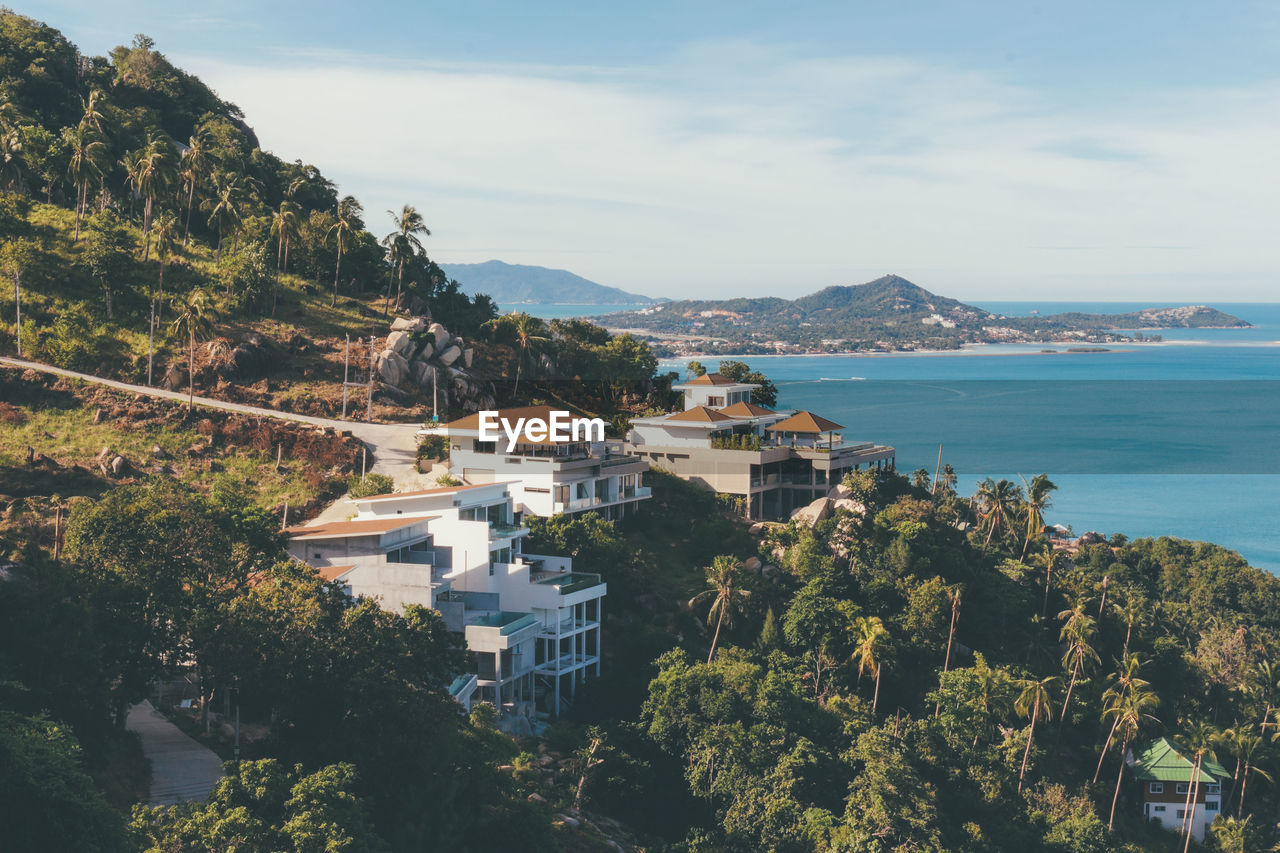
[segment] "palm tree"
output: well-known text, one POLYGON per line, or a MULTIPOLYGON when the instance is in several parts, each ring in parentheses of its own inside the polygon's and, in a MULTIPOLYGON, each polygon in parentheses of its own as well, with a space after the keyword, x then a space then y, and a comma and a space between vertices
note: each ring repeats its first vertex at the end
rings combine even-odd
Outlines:
POLYGON ((1054 571, 1063 567, 1065 560, 1062 553, 1049 546, 1043 551, 1033 555, 1030 562, 1045 569, 1045 583, 1042 610, 1042 616, 1047 616, 1048 600, 1054 571))
POLYGON ((738 586, 742 571, 742 566, 735 558, 725 555, 716 556, 711 565, 706 570, 706 578, 709 588, 690 599, 689 606, 694 607, 701 601, 711 598, 711 605, 708 612, 708 625, 714 619, 716 624, 707 661, 709 665, 713 659, 722 625, 731 625, 736 614, 741 607, 742 599, 750 595, 750 591, 738 586))
POLYGON ((1062 665, 1071 675, 1070 682, 1063 704, 1060 722, 1064 722, 1074 686, 1086 663, 1091 660, 1098 663, 1099 658, 1090 641, 1096 632, 1096 622, 1084 614, 1082 606, 1078 604, 1075 608, 1059 612, 1058 619, 1066 621, 1060 633, 1060 640, 1068 641, 1068 648, 1062 659, 1062 665))
POLYGON ((37 242, 28 238, 20 238, 0 244, 0 270, 11 277, 13 282, 15 303, 15 337, 18 357, 22 356, 21 280, 24 273, 34 265, 39 255, 40 246, 37 242))
POLYGON ((84 216, 87 201, 88 183, 93 176, 102 174, 102 161, 106 151, 106 145, 94 135, 90 129, 82 125, 74 130, 69 130, 65 134, 69 148, 68 177, 77 188, 75 231, 72 242, 78 242, 81 222, 84 216))
POLYGON ((1202 764, 1206 756, 1216 762, 1216 754, 1213 750, 1221 735, 1210 723, 1197 722, 1191 726, 1185 735, 1179 739, 1184 747, 1192 751, 1194 758, 1193 762, 1192 783, 1188 789, 1182 829, 1185 838, 1184 845, 1184 853, 1189 849, 1191 829, 1194 825, 1194 812, 1197 804, 1202 764))
POLYGON ((1252 724, 1225 729, 1222 733, 1221 742, 1236 759, 1236 766, 1232 776, 1236 783, 1230 795, 1224 802, 1224 812, 1229 805, 1231 799, 1239 792, 1240 797, 1237 810, 1237 817, 1242 815, 1244 797, 1250 772, 1271 780, 1270 774, 1255 765, 1265 753, 1263 737, 1254 731, 1252 724))
POLYGON ((997 530, 1003 530, 1011 516, 1015 514, 1021 495, 1020 489, 1007 479, 996 481, 989 477, 980 483, 976 497, 981 507, 982 515, 982 523, 988 527, 988 533, 984 545, 988 545, 997 530))
MULTIPOLYGON (((948 638, 944 660, 944 665, 940 679, 940 689, 942 685, 942 678, 949 670, 949 665, 956 627, 960 611, 962 595, 962 586, 958 585, 947 588, 947 594, 952 609, 948 638)), ((935 704, 935 719, 940 713, 941 699, 935 704)))
POLYGON ((177 220, 175 215, 169 212, 163 212, 154 221, 152 235, 156 243, 159 272, 157 293, 152 301, 152 313, 149 334, 148 371, 148 385, 152 384, 152 367, 154 347, 154 334, 157 323, 162 323, 163 301, 163 284, 164 276, 171 255, 177 244, 177 220))
POLYGON ((1051 717, 1053 713, 1051 691, 1060 680, 1057 676, 1049 676, 1039 680, 1031 679, 1022 679, 1016 682, 1021 691, 1014 705, 1015 711, 1022 716, 1030 715, 1031 723, 1020 771, 1018 789, 1019 794, 1022 789, 1035 727, 1042 709, 1046 715, 1051 717))
POLYGON ((1049 494, 1058 487, 1048 478, 1047 474, 1042 473, 1033 477, 1029 483, 1020 475, 1025 488, 1026 498, 1026 513, 1027 523, 1022 554, 1024 559, 1030 543, 1033 539, 1039 537, 1044 527, 1044 519, 1043 514, 1050 504, 1049 494))
POLYGON ((1122 587, 1123 593, 1119 601, 1114 601, 1112 606, 1116 613, 1126 625, 1126 633, 1123 646, 1122 657, 1128 654, 1133 627, 1143 621, 1148 608, 1147 601, 1136 587, 1122 587))
POLYGON ((363 213, 363 209, 359 202, 352 196, 348 195, 341 200, 337 207, 336 220, 329 233, 335 235, 337 247, 337 260, 335 266, 334 290, 330 306, 336 306, 339 283, 339 272, 345 243, 355 232, 359 225, 359 216, 363 213))
POLYGON ((23 176, 25 169, 25 162, 21 135, 17 127, 0 119, 0 182, 8 189, 20 190, 23 185, 23 176))
POLYGON ((238 176, 232 173, 220 173, 214 177, 214 196, 202 202, 202 209, 210 210, 209 225, 219 233, 214 261, 219 263, 224 236, 228 228, 234 229, 238 227, 242 217, 240 207, 245 192, 238 176))
POLYGON ((1110 699, 1103 713, 1103 719, 1109 716, 1113 718, 1112 737, 1118 732, 1121 738, 1119 768, 1111 806, 1108 829, 1113 830, 1117 802, 1126 763, 1124 759, 1130 742, 1136 737, 1142 723, 1156 720, 1147 710, 1155 708, 1159 702, 1158 696, 1146 687, 1146 683, 1135 679, 1125 691, 1118 692, 1110 691, 1104 695, 1104 700, 1110 699))
POLYGON ((513 336, 519 348, 517 356, 517 370, 516 379, 512 394, 513 399, 518 393, 518 388, 521 377, 523 364, 531 348, 535 349, 540 345, 551 340, 541 319, 523 312, 517 315, 507 315, 513 327, 513 336))
POLYGON ((1280 668, 1275 667, 1270 660, 1264 659, 1254 666, 1250 673, 1250 681, 1249 692, 1264 702, 1265 706, 1260 725, 1260 732, 1265 735, 1267 727, 1272 725, 1270 717, 1273 710, 1277 693, 1280 688, 1280 668))
MULTIPOLYGON (((385 237, 383 243, 392 252, 393 261, 398 265, 397 292, 397 303, 401 296, 402 290, 404 266, 407 260, 417 254, 426 254, 425 248, 418 235, 431 236, 431 232, 426 226, 423 218, 412 205, 404 205, 399 215, 389 210, 387 211, 396 229, 385 237)), ((389 308, 390 290, 388 286, 388 299, 384 306, 384 317, 389 308)))
POLYGON ((271 233, 277 237, 277 269, 273 289, 272 308, 271 315, 275 313, 280 278, 287 260, 287 254, 290 241, 297 229, 299 207, 293 202, 285 198, 280 204, 279 209, 272 214, 271 233))
POLYGON ((183 300, 179 314, 171 323, 171 331, 178 336, 188 337, 189 377, 189 412, 193 409, 194 365, 194 352, 197 339, 204 340, 211 336, 216 313, 206 291, 202 289, 193 289, 183 300))
POLYGON ((881 658, 889 637, 888 631, 879 617, 858 617, 854 623, 855 648, 852 656, 858 664, 859 681, 868 671, 874 674, 875 684, 873 698, 872 715, 876 712, 881 681, 882 663, 881 658))
POLYGON ((198 185, 204 181, 211 164, 211 158, 208 149, 207 134, 201 129, 197 129, 189 139, 186 150, 182 152, 180 159, 181 175, 187 194, 187 202, 182 245, 188 245, 190 219, 194 201, 194 194, 198 185))
POLYGON ((148 260, 151 241, 151 229, 154 203, 159 194, 169 185, 174 173, 173 144, 161 131, 148 131, 146 145, 141 149, 137 164, 138 169, 136 187, 144 202, 143 226, 144 246, 143 262, 148 260))
MULTIPOLYGON (((1124 655, 1120 663, 1120 668, 1115 675, 1113 683, 1103 694, 1104 703, 1111 704, 1125 697, 1134 689, 1147 689, 1150 683, 1136 677, 1139 670, 1143 664, 1138 655, 1124 655)), ((1113 725, 1100 751, 1100 756, 1092 782, 1096 784, 1100 775, 1100 770, 1108 748, 1113 741, 1118 723, 1113 719, 1113 725)), ((1105 709, 1103 715, 1104 720, 1107 715, 1105 709)))
POLYGON ((93 89, 87 98, 82 98, 82 102, 84 111, 78 127, 88 130, 91 129, 100 134, 104 132, 102 125, 105 119, 99 108, 104 98, 104 92, 99 89, 93 89))

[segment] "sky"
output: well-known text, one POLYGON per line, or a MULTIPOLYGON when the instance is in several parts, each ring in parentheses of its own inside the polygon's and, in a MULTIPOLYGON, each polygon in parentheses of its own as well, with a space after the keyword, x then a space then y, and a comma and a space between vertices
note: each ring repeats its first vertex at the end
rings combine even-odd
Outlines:
POLYGON ((415 204, 432 230, 427 250, 441 264, 493 259, 569 269, 594 281, 653 296, 715 298, 744 295, 792 296, 896 273, 940 294, 966 299, 1149 300, 1154 303, 1276 301, 1280 290, 1276 181, 1280 162, 1280 0, 1094 2, 750 2, 386 2, 107 2, 9 0, 15 9, 59 28, 87 54, 102 54, 142 31, 174 62, 241 107, 266 150, 314 164, 365 205, 371 231, 391 230, 385 210, 415 204))

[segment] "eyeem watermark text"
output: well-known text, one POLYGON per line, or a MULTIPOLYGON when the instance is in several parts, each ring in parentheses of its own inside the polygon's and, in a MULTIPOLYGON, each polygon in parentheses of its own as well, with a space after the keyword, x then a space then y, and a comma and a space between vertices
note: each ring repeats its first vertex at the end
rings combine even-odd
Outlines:
POLYGON ((535 444, 604 441, 606 422, 600 418, 573 417, 569 411, 551 410, 549 421, 541 418, 501 418, 498 411, 484 410, 479 412, 479 440, 485 442, 497 442, 504 433, 508 440, 507 452, 512 454, 519 443, 535 444))

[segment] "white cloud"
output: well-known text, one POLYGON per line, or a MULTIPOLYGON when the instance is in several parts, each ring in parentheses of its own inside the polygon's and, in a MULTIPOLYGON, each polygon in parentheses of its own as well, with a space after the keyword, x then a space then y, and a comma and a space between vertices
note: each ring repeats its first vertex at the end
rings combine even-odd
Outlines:
POLYGON ((942 293, 972 297, 1267 298, 1280 265, 1269 182, 1280 145, 1280 119, 1273 108, 1279 89, 1168 92, 1158 101, 1103 103, 1089 109, 1054 109, 1044 94, 1015 87, 995 76, 891 58, 804 58, 778 47, 727 42, 690 45, 668 61, 645 68, 568 68, 407 64, 349 55, 296 55, 281 64, 242 65, 181 60, 244 109, 266 148, 314 163, 365 203, 373 229, 382 228, 381 210, 414 202, 428 217, 432 255, 442 261, 502 260, 566 267, 603 283, 657 295, 793 294, 895 271, 942 293))

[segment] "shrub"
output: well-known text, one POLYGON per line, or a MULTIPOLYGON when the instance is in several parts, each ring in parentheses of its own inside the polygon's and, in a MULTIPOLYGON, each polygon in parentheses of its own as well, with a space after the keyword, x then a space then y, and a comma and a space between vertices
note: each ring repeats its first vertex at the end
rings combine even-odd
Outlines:
POLYGON ((363 479, 358 475, 352 475, 347 481, 348 489, 351 497, 359 498, 382 494, 387 494, 393 491, 395 484, 393 478, 385 474, 373 473, 367 473, 363 479))

